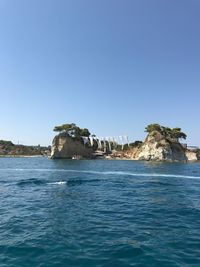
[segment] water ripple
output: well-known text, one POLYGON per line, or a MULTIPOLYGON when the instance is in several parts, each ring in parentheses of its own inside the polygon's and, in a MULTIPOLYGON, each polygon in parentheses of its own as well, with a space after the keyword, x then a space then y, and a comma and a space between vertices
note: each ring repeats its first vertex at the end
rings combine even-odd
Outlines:
POLYGON ((200 233, 199 229, 200 213, 200 164, 153 164, 140 162, 122 161, 53 161, 34 158, 30 159, 0 159, 0 182, 0 234, 1 238, 0 249, 0 267, 24 267, 28 266, 37 267, 54 267, 75 266, 80 267, 93 266, 97 267, 116 266, 123 267, 127 266, 180 267, 199 267, 200 259, 200 233))

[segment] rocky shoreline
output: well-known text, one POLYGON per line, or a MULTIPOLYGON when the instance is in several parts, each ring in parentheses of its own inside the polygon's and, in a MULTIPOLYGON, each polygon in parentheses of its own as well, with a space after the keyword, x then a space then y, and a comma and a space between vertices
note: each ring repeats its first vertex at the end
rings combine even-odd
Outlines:
POLYGON ((44 155, 0 155, 0 158, 37 158, 48 157, 50 156, 44 155))
POLYGON ((159 124, 151 124, 146 127, 147 136, 144 142, 140 141, 136 141, 133 143, 121 145, 116 143, 97 139, 95 135, 91 135, 88 129, 84 128, 82 129, 73 124, 65 124, 60 126, 56 126, 54 129, 60 133, 54 137, 51 147, 37 146, 16 145, 9 141, 0 140, 0 157, 44 157, 48 157, 52 159, 73 159, 78 160, 83 159, 130 160, 137 160, 163 162, 195 162, 200 160, 200 149, 195 147, 191 148, 179 142, 180 137, 186 139, 186 134, 182 132, 180 128, 170 128, 158 125, 159 124))
POLYGON ((0 157, 30 157, 49 156, 50 154, 51 149, 50 147, 38 146, 32 146, 18 145, 14 144, 10 141, 0 140, 0 157))
POLYGON ((169 140, 164 137, 158 132, 154 131, 154 132, 148 135, 145 141, 141 146, 134 148, 130 148, 125 151, 118 151, 114 152, 113 158, 119 158, 135 160, 155 161, 176 162, 187 162, 196 161, 200 160, 200 150, 196 149, 192 150, 185 147, 180 143, 175 140, 169 140))
POLYGON ((134 142, 138 144, 133 147, 128 145, 125 150, 121 149, 115 150, 114 148, 111 153, 104 149, 104 151, 98 150, 96 146, 91 146, 82 142, 81 139, 74 138, 70 136, 65 132, 63 132, 55 136, 52 144, 51 155, 51 159, 64 159, 62 158, 71 159, 117 159, 140 160, 148 161, 167 162, 189 162, 196 161, 200 160, 200 149, 193 150, 189 149, 185 146, 179 142, 178 136, 185 137, 186 135, 180 131, 180 128, 174 128, 172 129, 154 124, 148 126, 148 133, 146 138, 144 142, 134 142))

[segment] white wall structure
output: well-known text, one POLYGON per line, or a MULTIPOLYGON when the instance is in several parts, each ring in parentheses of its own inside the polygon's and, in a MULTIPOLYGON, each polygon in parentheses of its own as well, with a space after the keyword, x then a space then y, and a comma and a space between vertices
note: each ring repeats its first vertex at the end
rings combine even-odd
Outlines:
POLYGON ((121 141, 122 151, 124 147, 124 141, 123 136, 119 136, 119 138, 121 141))
POLYGON ((98 149, 102 149, 102 143, 101 142, 102 138, 97 138, 98 145, 98 149))
POLYGON ((108 141, 109 151, 112 151, 111 144, 111 139, 112 138, 108 137, 108 141))
POLYGON ((89 137, 90 143, 92 147, 94 143, 93 137, 89 137))
POLYGON ((81 137, 83 141, 85 147, 86 142, 87 143, 89 139, 89 138, 84 136, 81 136, 81 137))
POLYGON ((127 135, 125 135, 124 138, 126 142, 128 145, 129 147, 129 139, 127 135))
POLYGON ((124 144, 128 144, 129 147, 129 140, 128 135, 121 135, 123 136, 107 137, 94 137, 92 136, 88 137, 82 136, 82 137, 84 144, 84 145, 88 142, 90 142, 91 147, 92 146, 94 145, 94 141, 95 139, 98 145, 98 149, 104 149, 104 151, 105 153, 107 149, 110 151, 117 148, 118 145, 121 145, 122 151, 124 148, 124 144))

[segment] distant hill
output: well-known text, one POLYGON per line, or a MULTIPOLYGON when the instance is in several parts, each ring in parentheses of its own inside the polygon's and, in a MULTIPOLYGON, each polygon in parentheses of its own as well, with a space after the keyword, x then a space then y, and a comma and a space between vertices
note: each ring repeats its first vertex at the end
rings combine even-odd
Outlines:
POLYGON ((0 140, 0 156, 37 156, 35 155, 44 156, 50 155, 50 151, 51 149, 50 147, 36 146, 32 146, 18 145, 14 144, 10 141, 0 140))

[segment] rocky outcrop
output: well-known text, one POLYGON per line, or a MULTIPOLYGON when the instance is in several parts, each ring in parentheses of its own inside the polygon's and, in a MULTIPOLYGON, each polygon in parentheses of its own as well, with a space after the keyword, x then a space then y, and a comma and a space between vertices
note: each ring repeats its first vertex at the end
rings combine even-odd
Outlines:
POLYGON ((148 135, 144 143, 137 152, 136 157, 139 160, 143 160, 164 161, 171 161, 169 162, 178 161, 187 161, 187 158, 185 154, 185 150, 184 148, 178 141, 169 139, 170 138, 165 138, 162 134, 156 131, 154 131, 148 135))
MULTIPOLYGON (((148 135, 144 143, 141 145, 137 147, 131 148, 126 151, 122 152, 121 157, 127 159, 137 160, 156 161, 177 162, 186 162, 188 159, 186 155, 186 150, 178 141, 166 138, 160 133, 158 131, 154 131, 149 134, 148 135)), ((118 155, 119 157, 119 153, 118 151, 118 155)))
POLYGON ((84 146, 83 142, 79 139, 75 139, 69 136, 65 133, 61 133, 56 136, 55 137, 52 144, 51 153, 51 158, 54 159, 64 158, 69 159, 74 157, 79 158, 91 158, 93 153, 94 152, 92 148, 91 148, 86 145, 84 146))
POLYGON ((187 161, 196 161, 200 160, 200 150, 198 149, 191 150, 187 149, 186 152, 187 161))
POLYGON ((200 150, 194 151, 188 149, 179 143, 177 139, 173 139, 165 136, 158 131, 151 131, 148 135, 144 142, 135 146, 129 147, 125 150, 121 150, 113 151, 113 153, 107 157, 108 153, 101 151, 96 151, 98 145, 94 143, 92 147, 88 144, 84 144, 81 138, 75 138, 71 137, 66 133, 61 133, 56 136, 53 141, 51 152, 51 158, 54 159, 65 158, 69 159, 74 158, 78 159, 83 158, 98 158, 121 159, 140 160, 153 161, 176 162, 180 162, 195 161, 200 159, 200 150))
POLYGON ((132 148, 133 147, 126 149, 128 150, 124 150, 116 151, 117 150, 112 151, 112 154, 110 156, 114 159, 122 159, 133 160, 137 160, 137 156, 139 148, 140 147, 136 147, 132 148))

